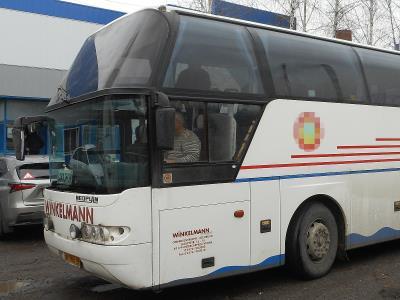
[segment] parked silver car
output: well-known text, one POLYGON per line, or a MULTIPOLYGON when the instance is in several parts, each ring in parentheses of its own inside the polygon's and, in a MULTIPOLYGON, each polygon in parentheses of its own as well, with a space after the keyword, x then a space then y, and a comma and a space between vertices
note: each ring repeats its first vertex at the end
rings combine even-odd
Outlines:
POLYGON ((4 234, 12 231, 14 227, 23 225, 38 224, 42 223, 44 214, 43 203, 43 192, 44 188, 50 185, 49 172, 49 161, 47 156, 34 155, 30 155, 23 161, 19 161, 14 157, 0 157, 0 236, 4 234))

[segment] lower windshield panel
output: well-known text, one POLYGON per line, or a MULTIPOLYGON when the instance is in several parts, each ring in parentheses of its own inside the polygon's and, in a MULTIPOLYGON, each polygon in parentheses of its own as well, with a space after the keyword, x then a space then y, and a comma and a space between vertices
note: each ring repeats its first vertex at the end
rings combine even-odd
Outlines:
POLYGON ((101 194, 118 193, 129 188, 145 186, 149 186, 149 162, 147 132, 147 104, 144 96, 114 97, 107 97, 80 103, 65 107, 49 113, 49 117, 54 120, 50 126, 50 175, 53 189, 84 193, 94 193, 101 194))

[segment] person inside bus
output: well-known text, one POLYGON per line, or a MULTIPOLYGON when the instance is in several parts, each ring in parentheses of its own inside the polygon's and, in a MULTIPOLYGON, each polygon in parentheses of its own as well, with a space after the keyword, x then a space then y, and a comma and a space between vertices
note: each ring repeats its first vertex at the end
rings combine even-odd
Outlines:
POLYGON ((190 130, 185 127, 185 122, 182 113, 176 111, 175 116, 175 127, 174 146, 173 150, 166 152, 164 159, 166 163, 181 163, 194 162, 199 160, 201 147, 201 143, 198 137, 190 130))
POLYGON ((176 82, 176 88, 188 89, 205 90, 209 90, 211 86, 210 74, 199 65, 193 64, 189 64, 187 69, 183 70, 179 75, 176 82))

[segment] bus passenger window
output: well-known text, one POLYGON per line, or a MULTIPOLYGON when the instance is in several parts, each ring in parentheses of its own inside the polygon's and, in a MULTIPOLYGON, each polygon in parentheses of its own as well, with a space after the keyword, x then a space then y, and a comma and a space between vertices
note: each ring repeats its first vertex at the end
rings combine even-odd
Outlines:
POLYGON ((164 162, 169 163, 217 162, 236 162, 241 160, 250 141, 251 136, 254 131, 261 111, 261 107, 257 105, 238 104, 226 103, 207 103, 184 101, 171 101, 172 106, 176 108, 176 129, 174 145, 174 150, 164 152, 164 162))
POLYGON ((239 162, 243 157, 252 136, 255 130, 261 111, 261 107, 257 105, 247 105, 239 104, 237 111, 234 116, 237 124, 236 141, 236 150, 234 160, 239 162))
POLYGON ((333 102, 340 102, 342 101, 362 103, 367 101, 366 91, 360 64, 355 53, 351 47, 332 42, 322 41, 312 38, 301 37, 296 35, 264 30, 257 30, 265 51, 273 81, 277 97, 285 98, 327 100, 333 102))
POLYGON ((186 16, 180 16, 180 25, 177 39, 164 81, 163 86, 168 88, 231 93, 263 94, 263 87, 256 58, 252 46, 251 39, 248 32, 242 26, 211 20, 204 20, 200 18, 194 18, 186 16))
POLYGON ((167 163, 188 163, 197 162, 203 159, 202 152, 204 156, 204 151, 202 151, 202 146, 205 146, 203 118, 204 114, 204 103, 188 102, 182 102, 176 101, 171 104, 176 108, 175 119, 174 149, 164 152, 164 161, 167 163))
POLYGON ((400 68, 399 57, 395 54, 379 52, 372 53, 368 50, 357 48, 356 50, 360 57, 365 73, 367 84, 369 88, 371 99, 371 103, 377 105, 381 105, 398 106, 400 103, 400 90, 398 82, 398 76, 400 68))
POLYGON ((211 162, 224 161, 240 161, 244 154, 258 120, 261 108, 257 105, 237 104, 218 104, 216 107, 215 104, 208 104, 208 132, 209 154, 209 158, 211 162))

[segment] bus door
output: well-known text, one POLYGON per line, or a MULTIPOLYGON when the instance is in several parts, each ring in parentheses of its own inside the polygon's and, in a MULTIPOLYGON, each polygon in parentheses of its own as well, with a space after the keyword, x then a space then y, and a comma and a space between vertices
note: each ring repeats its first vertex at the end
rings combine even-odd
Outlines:
POLYGON ((241 270, 247 271, 250 264, 250 186, 248 182, 235 182, 235 178, 261 109, 259 106, 228 103, 215 103, 171 101, 176 110, 175 119, 175 132, 174 149, 163 153, 164 161, 160 178, 162 188, 153 190, 153 206, 158 208, 153 217, 159 224, 159 231, 155 241, 159 236, 159 256, 154 259, 159 260, 159 284, 164 284, 192 278, 212 275, 221 276, 241 270), (249 114, 249 118, 242 118, 245 114, 249 114))

